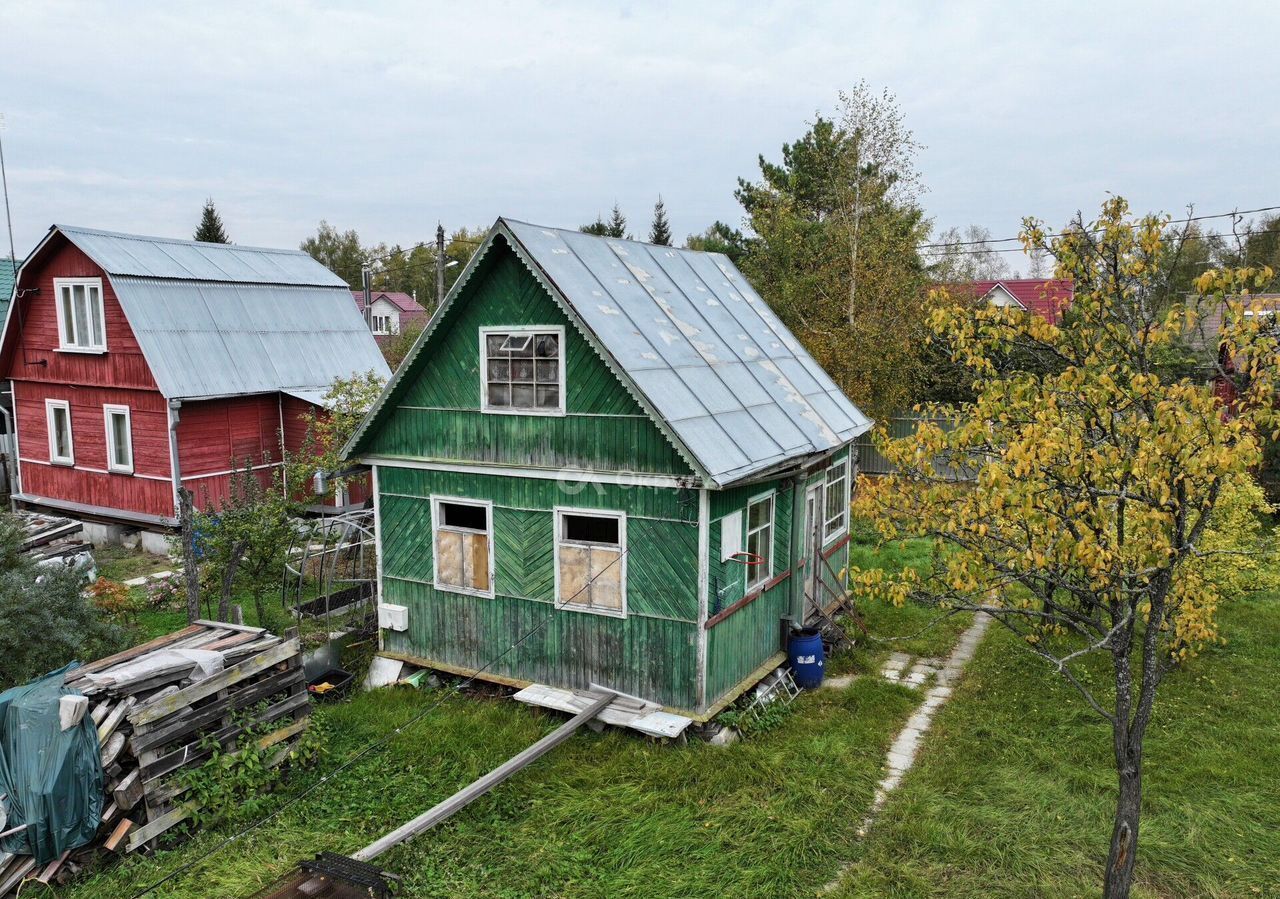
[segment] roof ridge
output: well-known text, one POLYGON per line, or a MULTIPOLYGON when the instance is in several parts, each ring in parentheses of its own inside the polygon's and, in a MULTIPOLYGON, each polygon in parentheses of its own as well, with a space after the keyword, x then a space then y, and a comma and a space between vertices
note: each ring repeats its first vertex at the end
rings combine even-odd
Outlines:
POLYGON ((81 233, 127 240, 195 246, 224 250, 234 250, 295 256, 305 256, 309 254, 302 250, 244 245, 231 243, 208 242, 121 232, 55 223, 51 228, 66 233, 81 233))

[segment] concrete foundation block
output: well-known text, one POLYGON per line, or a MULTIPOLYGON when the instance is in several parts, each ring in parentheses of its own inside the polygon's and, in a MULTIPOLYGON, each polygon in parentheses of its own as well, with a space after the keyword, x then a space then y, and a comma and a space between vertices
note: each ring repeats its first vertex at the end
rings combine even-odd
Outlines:
POLYGON ((165 556, 170 555, 170 535, 162 533, 147 531, 140 531, 139 536, 139 544, 144 551, 154 555, 165 556))

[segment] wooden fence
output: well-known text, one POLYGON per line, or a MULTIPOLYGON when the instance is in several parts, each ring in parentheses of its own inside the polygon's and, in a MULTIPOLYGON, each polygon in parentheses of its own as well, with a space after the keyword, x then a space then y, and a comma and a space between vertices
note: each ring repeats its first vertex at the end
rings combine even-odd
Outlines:
MULTIPOLYGON (((879 476, 895 473, 896 467, 875 448, 871 431, 859 436, 856 443, 860 473, 879 476)), ((888 437, 895 440, 908 437, 915 433, 921 423, 928 422, 937 424, 947 431, 957 426, 955 419, 907 414, 892 416, 887 422, 888 437)), ((977 466, 956 465, 947 460, 937 459, 933 462, 935 471, 939 476, 959 481, 971 481, 977 478, 977 466)))

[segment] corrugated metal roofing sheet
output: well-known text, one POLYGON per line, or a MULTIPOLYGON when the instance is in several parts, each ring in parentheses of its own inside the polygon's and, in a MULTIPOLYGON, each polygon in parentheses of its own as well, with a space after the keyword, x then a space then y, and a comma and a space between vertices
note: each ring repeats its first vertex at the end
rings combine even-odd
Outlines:
POLYGON ((162 393, 169 398, 189 398, 265 392, 327 388, 335 379, 370 370, 389 378, 389 369, 345 286, 334 288, 303 286, 236 284, 115 276, 111 282, 162 393))
POLYGON ((115 293, 162 393, 168 398, 195 398, 291 390, 323 391, 336 379, 372 369, 385 378, 391 374, 345 283, 306 253, 134 236, 74 227, 54 227, 108 273, 115 293))
POLYGON ((9 257, 0 257, 0 320, 3 320, 12 297, 15 284, 17 269, 20 263, 9 257))
POLYGON ((349 290, 348 285, 305 252, 294 250, 256 248, 122 234, 78 227, 58 225, 54 226, 109 274, 137 277, 262 284, 339 287, 349 290))
POLYGON ((541 274, 559 291, 707 473, 723 486, 802 456, 837 448, 870 428, 871 423, 797 341, 726 256, 585 234, 500 219, 541 274))

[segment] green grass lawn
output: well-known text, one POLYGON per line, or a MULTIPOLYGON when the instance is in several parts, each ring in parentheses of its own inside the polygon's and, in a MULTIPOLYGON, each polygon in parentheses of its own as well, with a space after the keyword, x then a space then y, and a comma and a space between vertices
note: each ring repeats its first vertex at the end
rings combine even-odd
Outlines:
MULTIPOLYGON (((684 747, 654 745, 629 732, 582 733, 436 830, 386 855, 380 863, 404 877, 403 896, 633 896, 702 895, 717 890, 733 896, 808 895, 838 869, 873 792, 887 745, 919 699, 901 686, 863 678, 846 690, 806 694, 780 727, 724 749, 697 742, 684 747)), ((349 853, 429 807, 534 741, 564 719, 508 701, 461 696, 453 699, 259 830, 165 885, 153 895, 164 897, 246 896, 321 849, 349 853)), ((296 792, 431 704, 439 695, 399 688, 360 695, 348 703, 317 711, 333 734, 330 753, 317 770, 296 775, 275 803, 296 792)), ((80 899, 127 896, 211 848, 235 827, 231 823, 205 831, 154 858, 134 857, 79 882, 64 895, 80 899)))
MULTIPOLYGON (((834 897, 1097 896, 1109 838, 1116 784, 1110 754, 1110 730, 1060 677, 993 627, 952 700, 938 715, 917 766, 890 800, 865 843, 850 845, 852 866, 834 897)), ((1219 897, 1280 896, 1280 702, 1280 596, 1227 602, 1221 608, 1222 633, 1231 641, 1196 658, 1162 685, 1146 747, 1144 804, 1135 895, 1147 897, 1219 897)), ((1105 672, 1098 666, 1093 682, 1106 684, 1105 672)))

